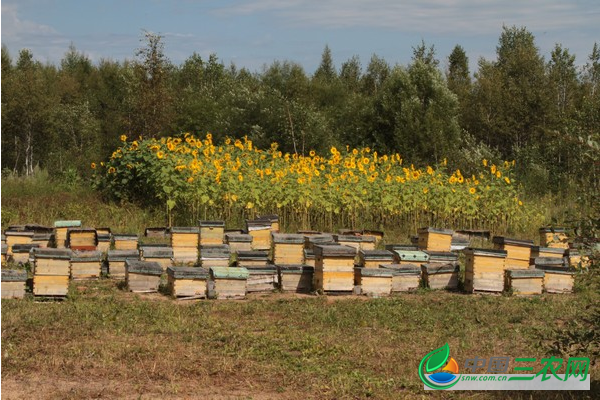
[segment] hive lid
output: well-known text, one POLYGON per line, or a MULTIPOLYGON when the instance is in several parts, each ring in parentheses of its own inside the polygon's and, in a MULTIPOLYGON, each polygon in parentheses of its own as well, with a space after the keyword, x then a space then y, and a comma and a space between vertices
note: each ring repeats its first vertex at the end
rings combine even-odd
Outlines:
POLYGON ((333 243, 334 241, 334 235, 330 234, 319 234, 315 235, 304 235, 305 244, 306 243, 316 244, 329 243, 333 243))
POLYGON ((390 259, 390 261, 393 257, 393 253, 387 250, 361 250, 360 249, 359 254, 363 259, 368 260, 372 259, 375 260, 386 260, 390 259))
POLYGON ((143 257, 146 258, 173 258, 173 250, 171 247, 163 246, 159 247, 155 246, 143 246, 141 249, 143 257))
POLYGON ((418 246, 411 245, 405 244, 388 244, 390 245, 385 245, 385 249, 391 251, 403 250, 406 251, 418 251, 418 246))
POLYGON ((433 261, 437 262, 446 261, 453 262, 458 260, 458 254, 451 252, 446 252, 428 251, 424 251, 425 253, 429 255, 429 261, 433 261))
POLYGON ((534 258, 534 264, 537 266, 545 265, 546 266, 563 266, 567 264, 564 258, 552 257, 538 257, 534 258))
POLYGON ((49 259, 64 259, 69 260, 72 255, 72 251, 69 249, 44 248, 34 248, 32 252, 34 258, 49 259))
POLYGON ((110 242, 112 239, 111 234, 97 234, 98 242, 110 242))
POLYGON ((273 273, 273 274, 277 273, 277 268, 275 265, 271 264, 263 264, 265 265, 257 266, 249 266, 245 267, 250 275, 254 274, 267 273, 273 273))
POLYGON ((429 254, 423 251, 416 250, 396 250, 395 252, 402 261, 428 262, 430 258, 429 254))
POLYGON ((494 236, 492 239, 493 243, 503 245, 508 245, 519 246, 530 247, 534 245, 534 242, 531 240, 524 240, 508 238, 500 236, 494 236))
POLYGON ((505 271, 507 273, 509 277, 514 278, 542 278, 545 276, 545 272, 543 270, 535 269, 510 269, 505 271))
POLYGON ((554 274, 568 275, 572 275, 576 272, 567 266, 545 265, 536 265, 534 269, 539 270, 554 274))
POLYGON ((356 249, 352 247, 343 245, 314 245, 314 252, 316 256, 327 257, 347 257, 354 258, 356 254, 356 249))
POLYGON ((394 273, 402 275, 402 274, 411 275, 420 275, 421 271, 421 267, 415 264, 380 264, 380 268, 388 269, 393 271, 394 273))
POLYGON ((215 279, 226 279, 247 280, 249 275, 249 274, 247 269, 242 267, 210 267, 210 272, 211 276, 215 279))
POLYGON ((48 233, 35 233, 33 236, 32 240, 35 241, 48 241, 52 239, 53 235, 54 234, 48 233))
POLYGON ((101 261, 102 259, 103 254, 101 252, 95 251, 75 251, 72 253, 71 260, 73 262, 80 262, 101 261))
POLYGON ((314 251, 308 249, 304 249, 304 258, 307 259, 314 259, 315 257, 314 251))
POLYGON ((264 219, 262 220, 246 220, 246 226, 248 231, 260 230, 271 229, 272 225, 271 221, 269 220, 264 219))
POLYGON ((198 222, 200 227, 207 227, 212 228, 219 227, 224 228, 225 226, 225 222, 223 221, 213 221, 201 220, 199 221, 198 222))
POLYGON ((82 224, 80 220, 60 220, 54 222, 54 227, 57 228, 82 227, 82 224))
POLYGON ((208 279, 208 270, 204 268, 198 267, 179 267, 169 266, 167 269, 167 275, 176 279, 208 279))
POLYGON ((13 236, 28 237, 32 237, 34 236, 34 232, 33 231, 13 230, 15 229, 12 230, 8 229, 10 230, 6 230, 4 234, 6 236, 13 236))
POLYGON ((35 244, 31 243, 32 244, 14 244, 12 247, 12 252, 15 253, 29 253, 32 249, 39 248, 39 244, 35 244))
POLYGON ((372 235, 384 237, 384 232, 379 230, 363 229, 362 232, 363 235, 372 235))
POLYGON ((359 235, 333 235, 333 239, 337 242, 362 242, 363 237, 359 235))
POLYGON ((505 258, 507 255, 507 251, 505 250, 486 249, 478 248, 467 248, 463 250, 464 254, 469 255, 475 255, 479 256, 492 257, 505 258))
POLYGON ((200 253, 201 259, 214 258, 229 258, 231 253, 230 254, 230 249, 229 245, 224 244, 222 245, 208 245, 200 246, 200 253))
POLYGON ((387 277, 391 278, 393 274, 392 270, 391 269, 379 268, 369 268, 355 267, 355 272, 359 272, 361 276, 378 277, 387 277))
POLYGON ((139 257, 139 252, 136 250, 109 250, 107 253, 107 258, 109 262, 112 261, 124 261, 128 259, 138 259, 139 257))
POLYGON ((566 232, 566 228, 562 227, 541 227, 543 228, 539 228, 539 232, 542 233, 564 233, 566 232))
POLYGON ((1 271, 1 281, 4 282, 26 282, 27 278, 27 272, 24 270, 16 270, 4 269, 4 267, 1 271))
POLYGON ((237 251, 237 259, 240 260, 256 260, 260 261, 264 260, 268 260, 268 251, 254 250, 241 250, 237 251))
POLYGON ((199 227, 172 227, 171 229, 171 233, 182 234, 198 234, 199 232, 199 227))
POLYGON ((240 233, 225 233, 225 235, 226 241, 230 242, 241 243, 239 242, 247 243, 251 243, 253 239, 252 235, 240 233))
POLYGON ((27 223, 25 226, 25 230, 34 231, 37 235, 37 233, 42 234, 52 233, 54 230, 54 228, 49 226, 42 225, 34 223, 27 223))
POLYGON ((289 234, 277 233, 273 233, 272 235, 274 244, 304 244, 304 236, 300 234, 289 234))
POLYGON ((566 249, 562 248, 553 248, 549 247, 533 246, 532 249, 533 252, 538 252, 552 253, 557 254, 564 255, 566 249))
POLYGON ((423 271, 430 275, 432 274, 445 273, 449 273, 458 272, 460 268, 458 264, 446 263, 448 264, 434 264, 431 263, 427 264, 422 264, 421 266, 423 271))
POLYGON ((153 233, 157 234, 161 234, 165 235, 169 232, 169 228, 167 227, 146 227, 144 233, 145 236, 152 235, 153 233))
POLYGON ((162 274, 163 270, 162 266, 158 262, 150 261, 142 261, 131 259, 126 259, 125 263, 128 273, 137 273, 142 274, 159 276, 162 274))
POLYGON ((136 241, 138 240, 138 236, 135 234, 113 234, 112 236, 115 241, 119 240, 120 241, 136 241))
POLYGON ((418 229, 418 231, 416 231, 420 234, 423 233, 434 233, 438 234, 451 235, 453 234, 453 230, 449 229, 436 228, 430 227, 425 227, 418 229))
POLYGON ((280 272, 287 273, 295 273, 310 272, 314 271, 314 267, 312 266, 305 265, 301 264, 291 264, 287 265, 276 265, 276 267, 280 272))

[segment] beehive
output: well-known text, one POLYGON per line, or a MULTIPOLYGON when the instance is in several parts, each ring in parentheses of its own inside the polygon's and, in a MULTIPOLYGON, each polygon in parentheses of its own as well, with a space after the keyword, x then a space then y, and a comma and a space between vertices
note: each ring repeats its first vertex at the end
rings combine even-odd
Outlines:
POLYGON ((200 247, 200 265, 206 268, 214 266, 220 266, 227 267, 230 265, 230 261, 231 255, 229 246, 225 244, 219 245, 209 245, 200 247))
POLYGON ((303 265, 276 265, 279 277, 279 286, 282 291, 287 292, 292 292, 307 293, 311 291, 314 272, 314 267, 303 265))
POLYGON ((448 229, 441 229, 426 227, 418 230, 418 245, 420 250, 424 250, 442 252, 447 252, 451 251, 451 244, 453 231, 448 229))
POLYGON ((207 292, 209 298, 220 299, 243 299, 246 297, 247 287, 248 271, 246 268, 234 267, 211 267, 210 269, 209 280, 207 284, 207 292))
POLYGON ((257 218, 257 220, 266 220, 270 222, 271 224, 271 231, 275 233, 279 233, 280 229, 279 216, 275 214, 270 214, 268 215, 262 215, 257 218))
POLYGON ((461 251, 470 246, 470 239, 468 235, 463 234, 456 232, 454 232, 452 236, 451 243, 451 251, 461 251))
POLYGON ((25 270, 15 270, 1 269, 1 299, 20 299, 24 298, 26 289, 27 273, 25 270))
POLYGON ((204 221, 200 220, 199 223, 199 242, 200 246, 221 245, 224 243, 225 225, 225 221, 204 221))
POLYGON ((260 250, 258 251, 237 251, 236 257, 237 267, 243 267, 241 268, 252 267, 260 267, 264 265, 268 264, 269 260, 268 255, 268 251, 260 250))
POLYGON ((97 233, 95 229, 87 228, 68 228, 67 233, 66 247, 68 247, 72 250, 95 251, 97 250, 98 238, 97 233))
POLYGON ((394 256, 392 252, 385 250, 360 250, 358 254, 359 260, 358 266, 366 268, 373 268, 378 269, 380 264, 392 264, 394 256))
POLYGON ((13 254, 12 246, 16 245, 27 244, 31 244, 33 240, 34 233, 33 231, 11 230, 7 230, 5 233, 5 238, 7 246, 7 255, 10 256, 13 254))
POLYGON ((502 237, 498 236, 494 236, 492 240, 494 244, 494 249, 500 250, 504 250, 507 252, 506 263, 506 269, 528 269, 530 264, 531 252, 533 244, 533 241, 529 240, 521 240, 502 237))
POLYGON ((146 227, 144 233, 145 237, 152 238, 165 238, 169 237, 169 229, 166 227, 146 227))
POLYGON ((304 249, 304 264, 313 268, 314 270, 315 264, 315 255, 313 251, 308 249, 304 249))
POLYGON ((315 290, 321 290, 325 292, 351 292, 354 287, 354 260, 356 253, 356 249, 348 246, 336 245, 314 245, 315 261, 314 284, 315 290))
POLYGON ((357 253, 361 250, 374 250, 375 246, 376 240, 374 236, 350 235, 333 235, 334 240, 337 244, 351 247, 355 248, 357 253))
POLYGON ((96 228, 96 231, 97 235, 111 235, 112 232, 110 228, 108 227, 98 227, 100 228, 96 228))
POLYGON ((13 246, 12 261, 16 264, 25 264, 34 260, 30 260, 30 254, 31 250, 35 248, 39 248, 39 245, 29 243, 31 244, 14 244, 13 246))
POLYGON ((161 265, 155 262, 143 261, 128 259, 125 262, 126 269, 125 278, 128 287, 131 292, 144 293, 157 292, 160 284, 160 278, 163 272, 161 265))
POLYGON ((120 279, 124 280, 126 277, 126 260, 139 260, 139 252, 136 250, 109 250, 107 254, 108 274, 110 278, 116 279, 120 279))
POLYGON ((166 271, 168 267, 172 266, 173 262, 173 249, 166 245, 144 245, 140 247, 140 259, 143 261, 150 261, 159 263, 163 269, 163 271, 166 271))
POLYGON ((54 242, 53 234, 51 233, 34 233, 33 237, 32 238, 32 244, 36 244, 39 248, 47 248, 51 246, 54 242))
POLYGON ((66 220, 62 221, 54 221, 54 232, 55 242, 56 248, 66 248, 67 233, 69 228, 78 228, 82 226, 81 220, 66 220))
POLYGON ((395 250, 393 254, 394 254, 394 263, 402 265, 409 264, 417 264, 419 265, 423 263, 427 263, 429 260, 429 255, 425 252, 417 250, 395 250))
POLYGON ((427 263, 432 264, 449 264, 458 265, 458 259, 459 257, 457 253, 451 252, 424 251, 429 257, 429 258, 427 263))
MULTIPOLYGON (((532 246, 531 253, 531 262, 537 258, 557 258, 562 259, 565 254, 565 249, 561 248, 542 247, 538 246, 532 246)), ((533 262, 530 263, 533 264, 533 262)))
POLYGON ((566 255, 568 258, 569 266, 574 269, 584 269, 589 268, 590 265, 588 256, 583 254, 577 249, 567 249, 566 255))
POLYGON ((70 276, 70 261, 72 254, 71 249, 37 248, 31 251, 34 260, 33 281, 33 294, 36 296, 56 296, 60 297, 67 296, 70 276))
POLYGON ((515 294, 524 295, 534 295, 541 294, 543 289, 544 271, 535 269, 509 269, 506 271, 507 277, 507 288, 510 288, 515 294))
POLYGON ((472 293, 475 292, 503 292, 504 286, 507 252, 504 250, 498 250, 471 248, 468 248, 463 251, 466 257, 465 264, 465 278, 464 285, 465 291, 472 293))
MULTIPOLYGON (((384 232, 382 231, 376 230, 372 230, 364 229, 362 232, 362 236, 365 237, 370 237, 374 238, 375 244, 376 247, 381 241, 383 241, 384 236, 384 232)), ((369 250, 371 249, 366 249, 369 250)))
POLYGON ((179 298, 186 298, 190 299, 203 298, 207 297, 207 290, 208 270, 198 267, 179 267, 169 266, 167 269, 168 289, 172 296, 179 298))
POLYGON ((273 263, 279 265, 296 265, 303 264, 304 260, 304 236, 299 234, 286 234, 272 233, 273 253, 273 263))
POLYGON ((568 241, 569 239, 566 232, 566 228, 539 228, 540 238, 540 246, 545 247, 556 248, 569 249, 568 241))
POLYGON ((173 258, 175 263, 179 263, 194 264, 198 262, 199 253, 198 249, 199 243, 199 227, 171 227, 171 246, 173 250, 173 258))
MULTIPOLYGON (((304 235, 304 248, 314 252, 314 247, 317 245, 340 245, 334 241, 334 235, 330 234, 318 234, 312 235, 304 235)), ((357 245, 356 252, 359 250, 357 245)))
POLYGON ((70 261, 71 279, 76 280, 98 279, 101 275, 102 265, 102 253, 97 251, 76 251, 72 253, 70 261))
POLYGON ((459 268, 458 264, 448 263, 449 264, 435 263, 421 264, 422 274, 422 278, 425 285, 431 289, 437 289, 456 290, 458 286, 459 276, 459 268))
POLYGON ((253 239, 252 242, 252 250, 270 250, 271 246, 271 235, 272 225, 270 220, 246 220, 247 233, 251 235, 253 239))
POLYGON ((247 268, 248 273, 247 286, 247 292, 271 292, 279 287, 279 283, 277 269, 273 264, 266 264, 259 267, 251 267, 247 268))
POLYGON ((103 253, 107 253, 110 249, 112 240, 111 234, 98 233, 98 240, 97 251, 99 251, 103 253))
POLYGON ((392 287, 393 274, 391 270, 382 268, 370 268, 356 267, 354 270, 354 281, 355 285, 360 287, 360 293, 369 296, 378 297, 391 295, 392 287))
POLYGON ((113 234, 112 236, 113 242, 113 246, 115 250, 138 250, 138 236, 134 234, 113 234))
POLYGON ((421 276, 421 270, 420 266, 413 264, 383 264, 379 267, 392 271, 392 292, 405 292, 417 290, 420 284, 421 276))
POLYGON ((225 243, 229 245, 232 253, 236 253, 238 251, 252 251, 252 242, 253 238, 250 234, 234 233, 229 232, 225 234, 225 243))
POLYGON ((570 293, 573 291, 574 279, 574 271, 568 267, 567 259, 551 258, 535 258, 535 269, 544 271, 544 288, 547 293, 570 293))

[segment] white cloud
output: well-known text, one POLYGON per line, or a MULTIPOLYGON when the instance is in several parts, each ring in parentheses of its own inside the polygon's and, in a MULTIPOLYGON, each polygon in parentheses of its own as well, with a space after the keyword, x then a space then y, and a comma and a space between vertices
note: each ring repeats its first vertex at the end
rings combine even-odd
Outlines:
POLYGON ((17 4, 2 4, 1 8, 2 18, 2 35, 6 38, 13 40, 18 39, 24 36, 41 35, 54 35, 58 32, 53 28, 47 25, 37 23, 33 21, 23 20, 18 16, 17 4))

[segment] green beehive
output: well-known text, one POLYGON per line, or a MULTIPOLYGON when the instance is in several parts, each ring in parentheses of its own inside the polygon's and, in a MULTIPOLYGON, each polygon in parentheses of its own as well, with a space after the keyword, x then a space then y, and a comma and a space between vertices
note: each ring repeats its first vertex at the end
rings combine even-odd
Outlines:
POLYGON ((209 298, 220 299, 243 299, 246 297, 247 289, 247 282, 249 275, 247 268, 233 267, 211 267, 207 289, 209 298))

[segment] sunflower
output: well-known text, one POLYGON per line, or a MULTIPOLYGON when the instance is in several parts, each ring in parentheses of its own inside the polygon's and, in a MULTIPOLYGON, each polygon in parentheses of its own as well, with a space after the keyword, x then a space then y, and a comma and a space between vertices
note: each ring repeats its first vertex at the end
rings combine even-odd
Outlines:
POLYGON ((91 164, 91 168, 94 169, 96 169, 96 165, 93 161, 91 164))
POLYGON ((108 173, 111 174, 116 172, 116 169, 113 167, 111 167, 108 169, 108 173))
POLYGON ((475 187, 471 187, 469 190, 470 195, 471 194, 475 194, 476 193, 476 189, 475 187))
POLYGON ((123 135, 120 136, 120 140, 124 142, 128 141, 127 140, 127 136, 123 134, 123 135))
POLYGON ((156 154, 158 159, 163 159, 164 157, 164 152, 162 151, 158 151, 156 154))

